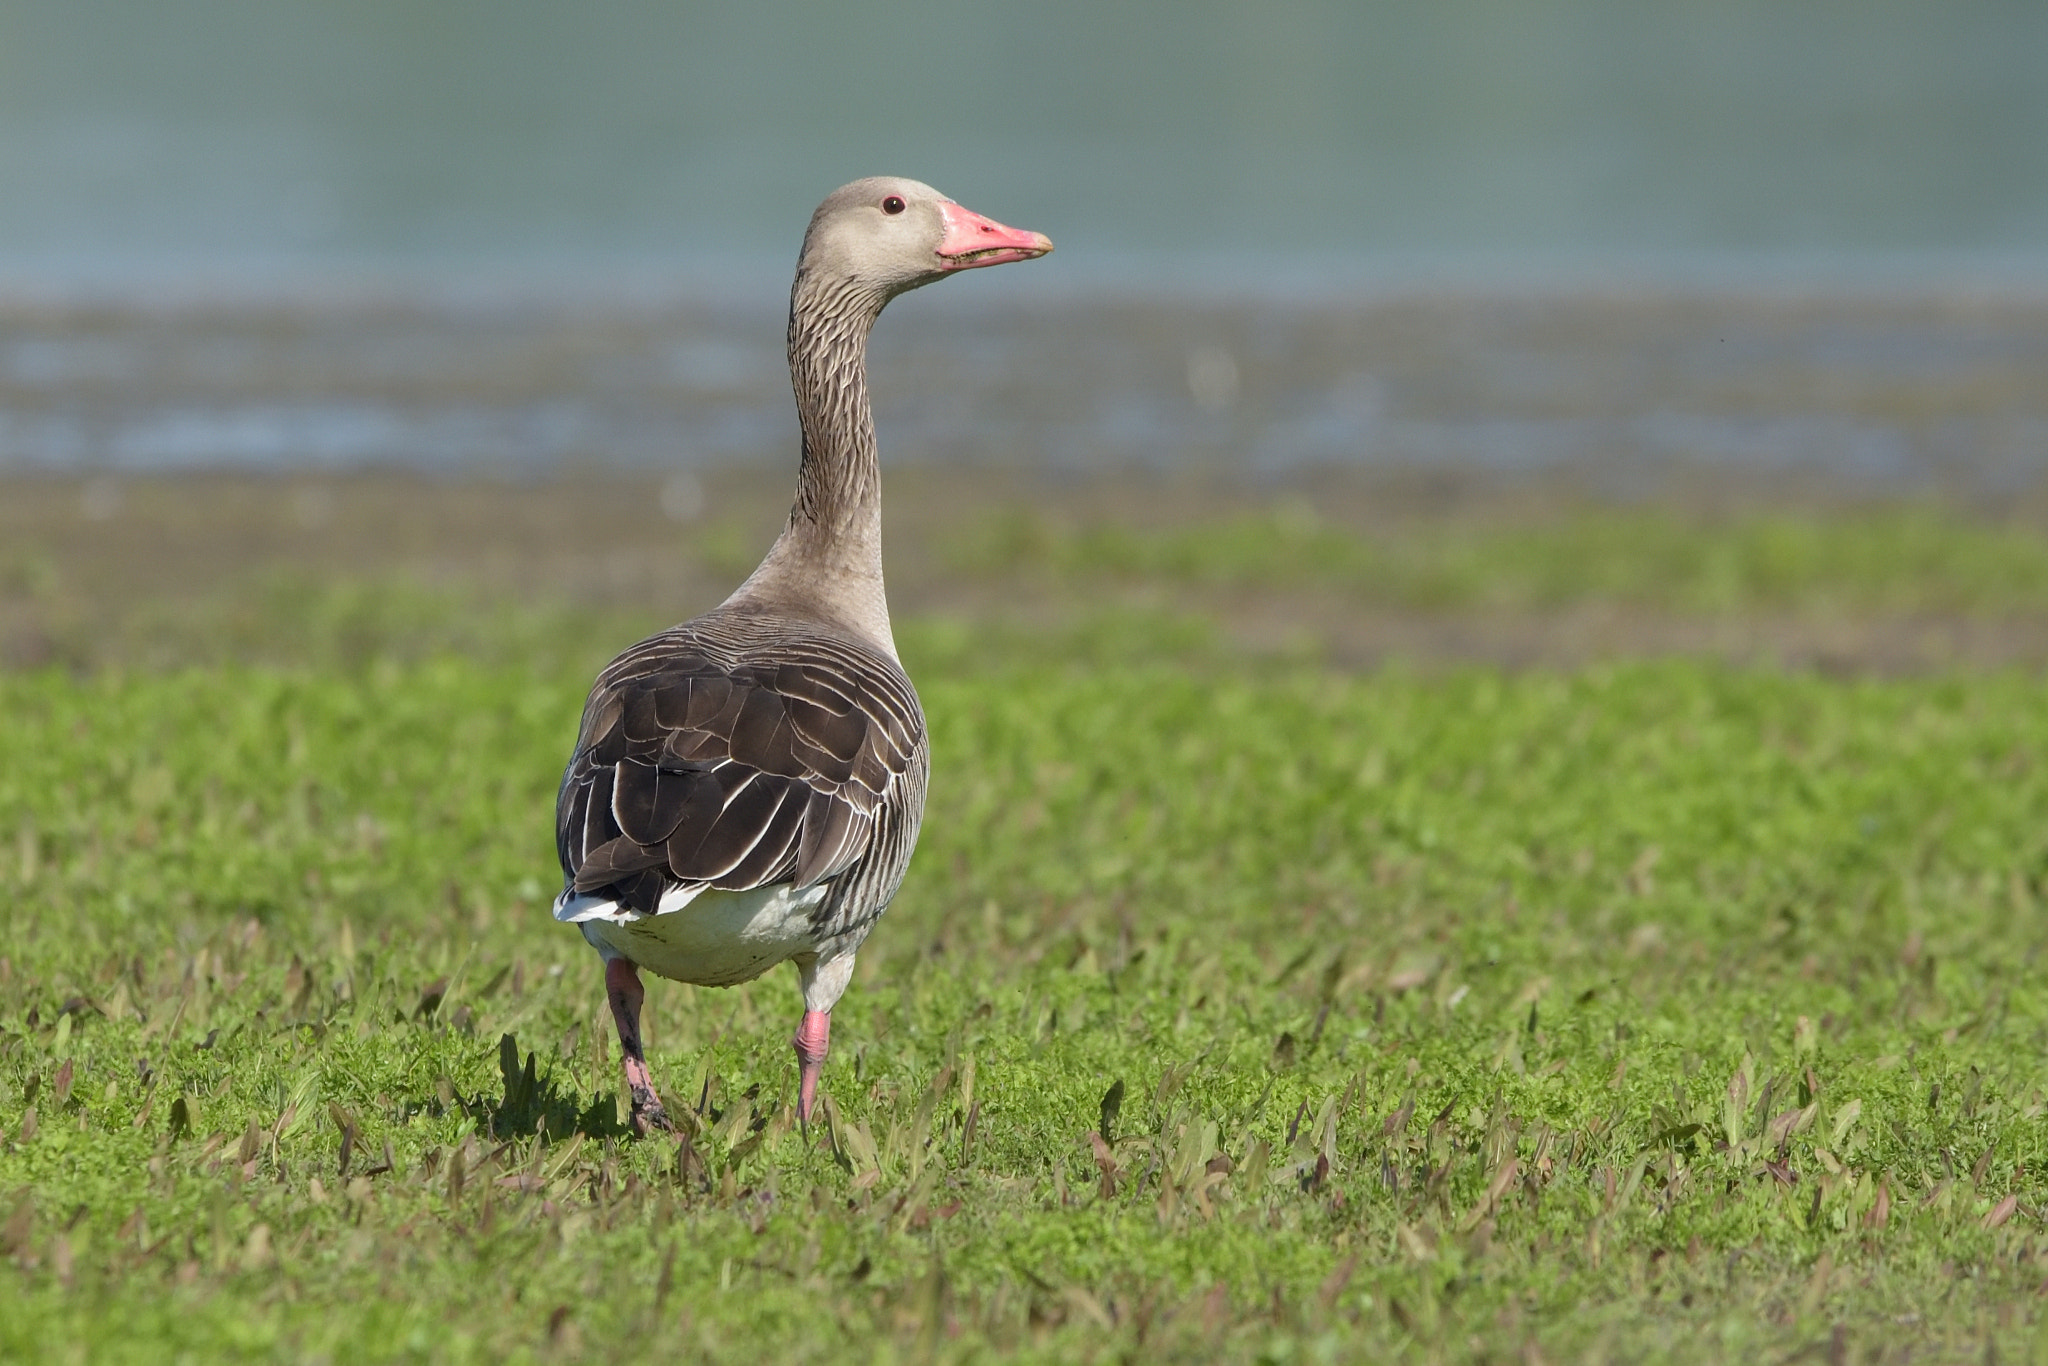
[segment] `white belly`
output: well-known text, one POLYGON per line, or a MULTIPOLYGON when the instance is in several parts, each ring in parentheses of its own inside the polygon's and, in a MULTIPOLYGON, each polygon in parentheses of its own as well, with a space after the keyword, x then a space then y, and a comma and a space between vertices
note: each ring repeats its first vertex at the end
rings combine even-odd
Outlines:
POLYGON ((576 923, 588 941, 607 957, 618 956, 660 976, 694 985, 723 986, 750 980, 778 964, 816 948, 808 913, 823 900, 827 889, 821 885, 798 890, 787 883, 740 892, 705 889, 693 894, 669 893, 651 917, 595 897, 563 897, 555 906, 556 919, 576 923))

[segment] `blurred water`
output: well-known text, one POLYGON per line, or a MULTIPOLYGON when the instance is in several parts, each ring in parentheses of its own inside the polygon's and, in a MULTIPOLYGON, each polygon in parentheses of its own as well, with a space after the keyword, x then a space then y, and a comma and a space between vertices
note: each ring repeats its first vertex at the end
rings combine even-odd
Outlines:
POLYGON ((916 175, 999 217, 1051 232, 1069 270, 1178 279, 1320 261, 1499 256, 1531 263, 1774 255, 1808 259, 2041 258, 2048 245, 2048 9, 2036 0, 1470 0, 1119 0, 783 2, 480 0, 0 0, 0 279, 288 278, 311 271, 580 272, 624 267, 701 274, 787 262, 810 206, 836 183, 876 171, 916 175))
POLYGON ((803 222, 821 193, 857 173, 906 172, 1060 242, 1055 257, 916 296, 885 320, 875 356, 880 424, 895 457, 1083 469, 1130 465, 1276 472, 1329 463, 1434 468, 1664 470, 1681 464, 2005 487, 2048 464, 2048 14, 2038 0, 1442 0, 1428 6, 1343 0, 1050 0, 717 5, 676 0, 183 0, 0 0, 0 470, 406 467, 532 473, 578 464, 688 465, 789 460, 795 437, 780 352, 782 290, 803 222))

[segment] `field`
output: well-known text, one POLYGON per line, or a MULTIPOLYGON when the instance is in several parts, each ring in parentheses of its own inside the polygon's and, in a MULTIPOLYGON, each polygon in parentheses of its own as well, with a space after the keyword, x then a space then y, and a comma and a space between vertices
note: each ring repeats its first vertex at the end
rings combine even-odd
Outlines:
POLYGON ((795 1125, 790 975, 725 992, 651 985, 651 1056, 684 1142, 629 1137, 595 956, 550 917, 552 793, 591 669, 637 632, 709 602, 773 516, 774 490, 717 486, 693 529, 649 519, 585 563, 519 555, 517 531, 600 508, 617 490, 294 487, 257 481, 11 485, 0 597, 9 667, 0 684, 0 1358, 67 1360, 824 1360, 1981 1361, 2048 1353, 2048 996, 2034 963, 2048 935, 2048 549, 2024 509, 1682 502, 1623 508, 1511 496, 1323 490, 1271 499, 959 488, 907 478, 892 559, 903 649, 932 721, 935 787, 916 863, 837 1012, 823 1123, 795 1125))

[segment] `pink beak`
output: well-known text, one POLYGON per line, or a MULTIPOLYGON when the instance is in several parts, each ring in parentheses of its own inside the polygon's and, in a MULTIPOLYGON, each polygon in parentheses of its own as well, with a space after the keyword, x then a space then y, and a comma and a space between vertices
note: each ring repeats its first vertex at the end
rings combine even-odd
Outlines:
POLYGON ((936 251, 948 272, 1038 258, 1051 252, 1054 244, 1044 234, 1011 228, 979 215, 951 201, 941 201, 940 208, 945 233, 936 251))

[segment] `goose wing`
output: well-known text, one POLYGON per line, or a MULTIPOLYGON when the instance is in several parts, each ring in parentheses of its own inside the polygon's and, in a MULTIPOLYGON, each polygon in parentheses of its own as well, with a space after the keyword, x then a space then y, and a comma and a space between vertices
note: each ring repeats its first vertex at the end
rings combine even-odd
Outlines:
POLYGON ((839 879, 824 908, 833 919, 850 921, 878 914, 900 882, 916 834, 928 762, 923 718, 914 690, 894 659, 857 642, 786 622, 741 617, 695 621, 644 641, 611 662, 593 687, 557 803, 558 851, 571 891, 606 895, 644 914, 652 914, 664 893, 677 886, 743 890, 787 882, 803 888, 839 879))

